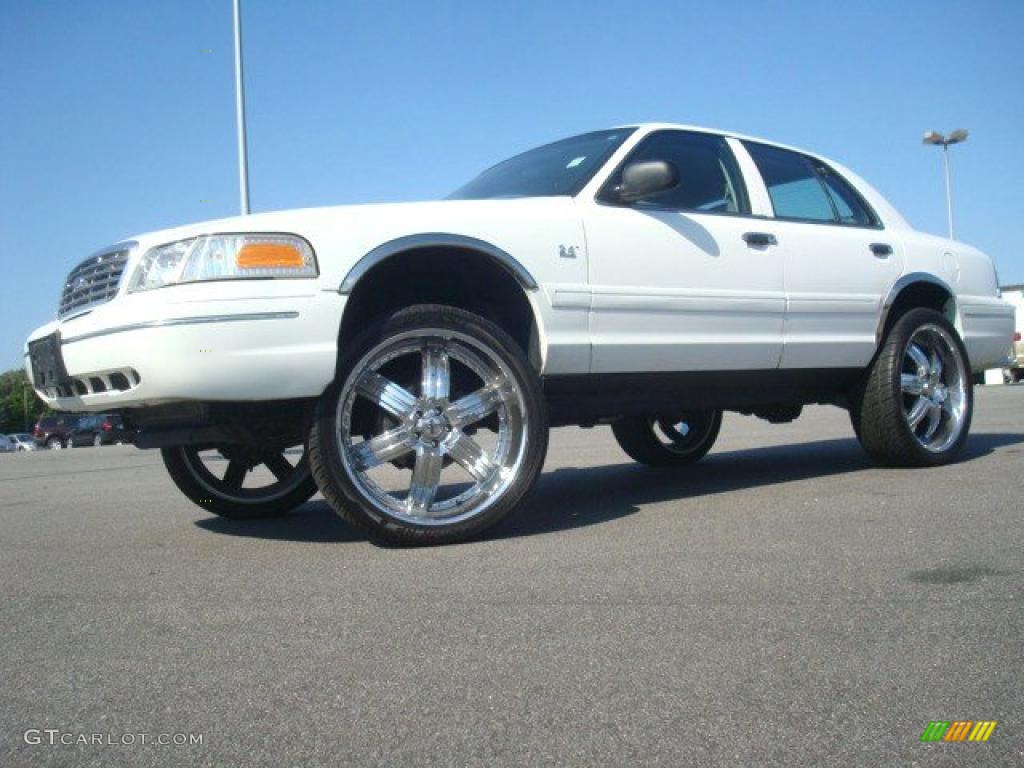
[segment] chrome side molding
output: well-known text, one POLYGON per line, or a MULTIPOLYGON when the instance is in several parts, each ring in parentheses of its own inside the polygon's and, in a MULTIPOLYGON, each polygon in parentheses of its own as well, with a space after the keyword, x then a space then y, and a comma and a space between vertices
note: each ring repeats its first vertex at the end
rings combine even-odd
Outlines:
POLYGON ((225 315, 212 315, 164 319, 130 324, 103 329, 60 340, 62 346, 67 344, 108 335, 136 330, 163 327, 242 321, 252 321, 276 319, 294 319, 299 317, 299 313, 295 311, 283 311, 225 315))

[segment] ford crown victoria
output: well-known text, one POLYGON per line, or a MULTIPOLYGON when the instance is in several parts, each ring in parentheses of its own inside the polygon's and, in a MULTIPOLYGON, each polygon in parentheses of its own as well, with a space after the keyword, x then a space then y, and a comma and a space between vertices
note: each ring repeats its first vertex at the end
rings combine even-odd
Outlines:
POLYGON ((777 422, 795 419, 806 403, 830 403, 847 409, 862 447, 881 465, 928 466, 952 461, 968 437, 973 408, 972 371, 1005 364, 1013 329, 1013 309, 1000 298, 991 259, 964 243, 916 232, 876 190, 844 166, 820 155, 732 133, 663 123, 596 131, 542 146, 495 165, 441 201, 270 212, 144 234, 104 249, 74 267, 65 283, 57 319, 30 334, 25 365, 37 392, 53 409, 120 412, 140 447, 159 448, 174 483, 196 504, 219 515, 249 519, 286 513, 320 490, 341 516, 381 539, 443 543, 478 534, 515 509, 542 469, 550 426, 608 424, 628 456, 648 465, 680 467, 701 459, 715 442, 724 411, 739 411, 777 422))

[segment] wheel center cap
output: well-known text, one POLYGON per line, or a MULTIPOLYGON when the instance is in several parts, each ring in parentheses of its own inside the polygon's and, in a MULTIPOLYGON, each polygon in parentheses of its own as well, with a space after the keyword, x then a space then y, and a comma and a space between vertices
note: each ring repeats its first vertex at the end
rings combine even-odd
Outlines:
POLYGON ((433 441, 439 440, 447 431, 447 424, 445 419, 438 411, 431 411, 420 416, 417 420, 414 426, 414 431, 423 439, 433 441))

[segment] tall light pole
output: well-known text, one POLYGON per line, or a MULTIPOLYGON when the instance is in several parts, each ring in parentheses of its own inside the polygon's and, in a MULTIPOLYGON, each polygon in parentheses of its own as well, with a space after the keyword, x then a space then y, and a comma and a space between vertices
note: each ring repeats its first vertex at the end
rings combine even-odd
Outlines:
POLYGON ((250 211, 247 157, 247 151, 242 50, 242 38, 240 0, 233 0, 234 14, 234 42, 235 64, 236 110, 239 174, 240 207, 242 215, 248 215, 250 211))
POLYGON ((923 137, 923 144, 941 146, 943 150, 947 204, 948 226, 949 238, 954 239, 953 209, 952 204, 951 177, 948 147, 954 144, 961 143, 967 139, 968 131, 964 129, 956 129, 946 136, 934 131, 927 131, 923 137))

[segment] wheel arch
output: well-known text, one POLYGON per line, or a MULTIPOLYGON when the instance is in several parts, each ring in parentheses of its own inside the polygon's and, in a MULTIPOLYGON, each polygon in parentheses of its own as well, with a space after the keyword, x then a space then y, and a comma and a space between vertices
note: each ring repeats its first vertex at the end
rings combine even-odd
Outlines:
POLYGON ((891 327, 907 310, 918 307, 930 308, 940 312, 961 332, 961 327, 955 293, 951 286, 935 275, 923 272, 907 273, 896 281, 883 301, 881 314, 876 333, 876 344, 880 345, 891 327))
POLYGON ((382 262, 404 252, 417 249, 456 249, 474 251, 487 258, 505 270, 516 279, 525 290, 535 291, 539 286, 528 270, 506 251, 484 240, 452 233, 437 232, 404 236, 384 243, 376 247, 363 256, 348 272, 339 287, 339 294, 349 295, 362 277, 382 262))
POLYGON ((481 315, 503 328, 526 352, 532 365, 539 371, 543 360, 543 329, 535 298, 539 289, 537 282, 524 266, 504 250, 483 240, 451 233, 427 233, 398 238, 382 244, 365 254, 347 273, 338 289, 347 299, 339 330, 338 347, 367 323, 410 304, 433 303, 454 306, 481 315))

